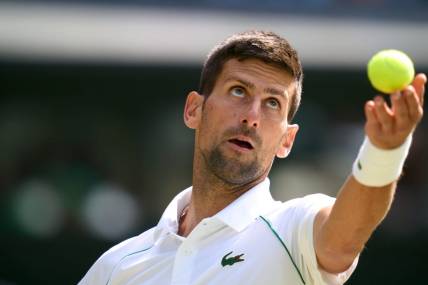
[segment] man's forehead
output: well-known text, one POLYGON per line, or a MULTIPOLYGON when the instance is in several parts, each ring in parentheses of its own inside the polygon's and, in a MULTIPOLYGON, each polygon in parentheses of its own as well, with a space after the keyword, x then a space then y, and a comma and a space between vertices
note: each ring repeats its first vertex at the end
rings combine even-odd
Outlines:
POLYGON ((225 67, 229 67, 233 66, 237 67, 241 66, 242 67, 250 65, 256 65, 264 67, 271 70, 275 72, 283 73, 290 77, 293 77, 289 70, 276 63, 272 62, 267 62, 261 59, 257 58, 228 58, 223 64, 223 70, 225 67))

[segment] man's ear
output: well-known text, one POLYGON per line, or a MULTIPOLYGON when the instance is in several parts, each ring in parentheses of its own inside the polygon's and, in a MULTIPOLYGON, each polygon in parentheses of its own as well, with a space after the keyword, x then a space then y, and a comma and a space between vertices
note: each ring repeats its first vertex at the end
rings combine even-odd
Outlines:
POLYGON ((185 105, 184 109, 184 113, 183 115, 186 126, 192 129, 197 129, 199 125, 201 117, 202 111, 202 107, 204 99, 204 96, 195 91, 193 91, 188 94, 185 105))
POLYGON ((283 136, 281 144, 276 154, 277 158, 283 158, 287 157, 290 152, 294 142, 296 135, 298 131, 299 127, 297 124, 292 124, 287 126, 287 130, 285 135, 283 136))

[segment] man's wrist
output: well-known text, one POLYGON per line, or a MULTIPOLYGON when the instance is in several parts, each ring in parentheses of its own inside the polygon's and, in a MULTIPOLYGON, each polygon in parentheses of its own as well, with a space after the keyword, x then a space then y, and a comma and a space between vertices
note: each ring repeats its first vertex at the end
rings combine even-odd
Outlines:
POLYGON ((360 149, 358 156, 353 165, 352 173, 357 181, 364 185, 374 187, 379 187, 387 185, 397 180, 401 175, 404 163, 410 148, 412 139, 412 135, 409 135, 402 145, 394 149, 380 149, 371 143, 368 137, 366 137, 360 149))

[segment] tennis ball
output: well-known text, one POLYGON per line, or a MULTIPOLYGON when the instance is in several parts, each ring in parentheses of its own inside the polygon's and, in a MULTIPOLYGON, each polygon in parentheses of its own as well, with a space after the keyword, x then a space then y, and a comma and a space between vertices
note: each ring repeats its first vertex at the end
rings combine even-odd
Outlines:
POLYGON ((412 60, 404 53, 398 50, 389 49, 380 51, 373 56, 368 63, 367 67, 368 77, 374 88, 384 93, 388 93, 389 94, 403 89, 412 82, 415 74, 414 66, 412 60))

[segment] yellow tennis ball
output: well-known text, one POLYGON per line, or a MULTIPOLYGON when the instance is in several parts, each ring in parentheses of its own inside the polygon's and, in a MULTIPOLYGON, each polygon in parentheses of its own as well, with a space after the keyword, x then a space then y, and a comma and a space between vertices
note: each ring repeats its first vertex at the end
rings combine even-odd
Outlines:
POLYGON ((412 82, 415 74, 414 66, 412 60, 404 53, 398 50, 388 49, 390 50, 383 50, 375 54, 368 63, 367 67, 368 77, 373 87, 382 92, 389 94, 403 89, 412 82))

